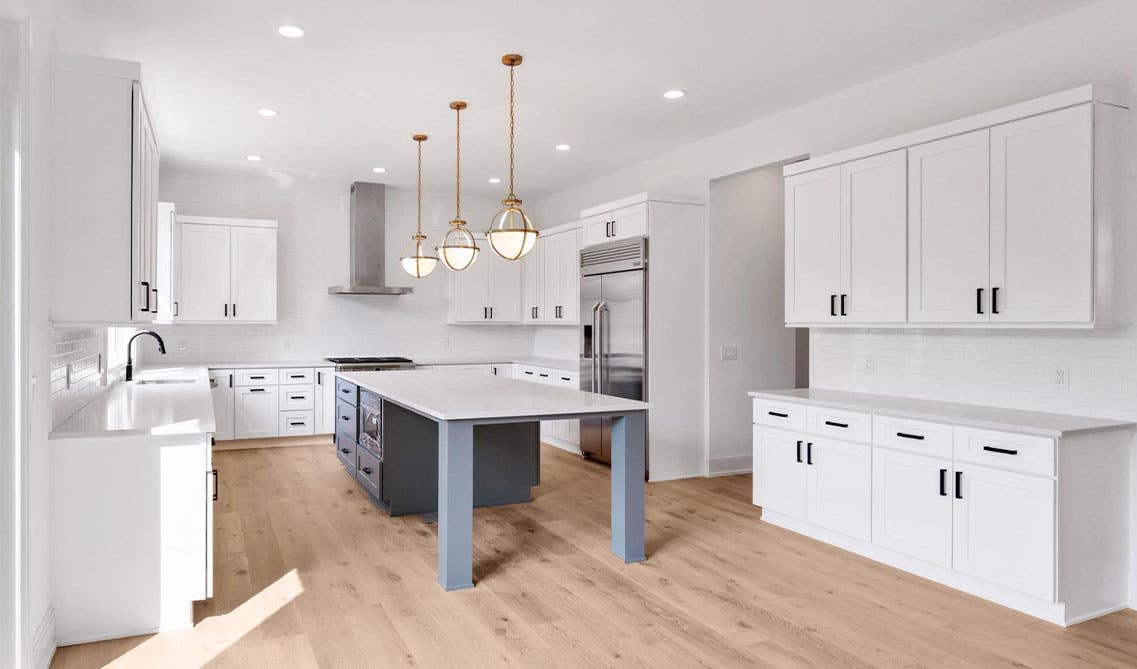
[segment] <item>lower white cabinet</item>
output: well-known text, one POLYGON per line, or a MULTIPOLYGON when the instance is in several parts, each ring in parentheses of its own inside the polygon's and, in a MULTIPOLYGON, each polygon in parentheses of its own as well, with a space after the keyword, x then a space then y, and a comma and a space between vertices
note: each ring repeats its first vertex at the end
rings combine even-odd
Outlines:
POLYGON ((234 411, 235 421, 235 439, 241 439, 274 437, 278 436, 279 418, 279 397, 275 386, 251 386, 236 388, 234 411))
POLYGON ((1048 478, 966 464, 956 464, 952 543, 952 562, 955 570, 1047 600, 1053 599, 1055 592, 1055 480, 1048 478))
POLYGON ((879 448, 873 454, 872 542, 876 544, 945 567, 952 565, 952 532, 951 461, 879 448))
POLYGON ((822 438, 816 438, 806 443, 806 520, 812 524, 865 541, 870 541, 871 499, 871 448, 867 445, 822 438))
POLYGON ((754 426, 753 502, 764 509, 784 514, 792 518, 804 520, 806 511, 806 485, 804 465, 804 451, 807 440, 801 435, 771 428, 754 426))
POLYGON ((209 373, 215 421, 214 440, 233 440, 234 436, 234 370, 228 369, 210 369, 209 373))
MULTIPOLYGON (((579 385, 579 373, 575 371, 521 364, 511 364, 513 378, 549 385, 577 389, 579 385)), ((579 420, 575 419, 541 421, 540 432, 543 440, 564 450, 578 451, 580 441, 579 420)))
POLYGON ((278 433, 280 437, 310 435, 314 434, 314 419, 312 410, 290 410, 290 411, 279 411, 279 426, 278 433))
POLYGON ((314 369, 315 379, 314 428, 314 434, 335 434, 335 407, 336 399, 334 367, 327 367, 314 369))

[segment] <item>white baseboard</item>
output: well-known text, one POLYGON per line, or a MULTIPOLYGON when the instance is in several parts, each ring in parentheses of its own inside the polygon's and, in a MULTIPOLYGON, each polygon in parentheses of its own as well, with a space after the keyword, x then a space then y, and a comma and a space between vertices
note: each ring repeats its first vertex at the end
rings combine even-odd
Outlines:
POLYGON ((49 669, 56 649, 55 628, 55 615, 53 607, 49 606, 45 612, 43 617, 37 626, 33 635, 32 646, 32 666, 36 669, 49 669))
POLYGON ((710 458, 709 465, 709 476, 714 477, 746 474, 752 472, 752 465, 753 457, 750 453, 742 455, 710 458))
POLYGON ((541 435, 540 439, 542 443, 576 455, 581 455, 580 445, 547 435, 541 435))

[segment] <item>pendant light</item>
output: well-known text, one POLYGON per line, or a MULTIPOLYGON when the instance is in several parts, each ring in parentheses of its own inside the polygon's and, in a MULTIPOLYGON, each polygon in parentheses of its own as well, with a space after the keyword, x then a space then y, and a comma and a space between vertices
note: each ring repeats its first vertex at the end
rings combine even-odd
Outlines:
POLYGON ((453 271, 462 271, 471 266, 477 256, 479 249, 473 236, 466 228, 466 222, 461 217, 460 186, 460 161, 461 133, 460 116, 461 110, 467 108, 467 103, 463 101, 454 101, 448 106, 456 112, 456 216, 450 223, 451 227, 444 237, 442 245, 436 249, 440 258, 447 268, 453 271))
POLYGON ((423 246, 423 241, 427 238, 422 232, 421 218, 422 214, 422 143, 428 139, 427 135, 421 134, 415 134, 412 139, 417 143, 418 165, 417 218, 417 231, 405 248, 400 260, 405 271, 415 278, 421 278, 430 274, 438 264, 438 256, 426 255, 423 246))
POLYGON ((502 57, 502 63, 509 67, 510 77, 509 122, 509 193, 501 203, 506 206, 496 214, 487 235, 491 247, 498 255, 507 260, 518 260, 532 250, 539 234, 521 208, 522 201, 514 194, 514 103, 515 93, 514 68, 522 63, 522 56, 515 54, 508 54, 502 57))

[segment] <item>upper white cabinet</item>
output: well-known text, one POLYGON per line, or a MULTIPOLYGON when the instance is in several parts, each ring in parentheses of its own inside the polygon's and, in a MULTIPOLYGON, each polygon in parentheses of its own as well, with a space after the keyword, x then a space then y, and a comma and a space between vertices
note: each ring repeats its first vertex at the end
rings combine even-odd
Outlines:
POLYGON ((449 272, 449 323, 521 323, 522 299, 522 269, 527 260, 515 261, 506 261, 496 256, 485 239, 479 236, 478 242, 482 249, 477 260, 467 269, 461 272, 449 272))
POLYGON ((580 229, 570 229, 565 231, 541 235, 535 248, 522 262, 522 320, 527 323, 574 324, 578 323, 579 301, 579 265, 580 229))
POLYGON ((582 229, 583 235, 582 246, 588 246, 600 243, 619 240, 648 234, 648 206, 646 202, 612 210, 602 214, 591 216, 582 221, 582 229))
POLYGON ((1116 293, 1123 280, 1116 260, 1123 257, 1116 202, 1123 188, 1116 144, 1128 110, 1094 96, 1094 88, 1086 86, 786 167, 786 320, 789 325, 836 326, 859 324, 976 327, 1085 327, 1122 322, 1116 293))
POLYGON ((59 53, 53 79, 53 172, 52 239, 53 257, 51 315, 53 322, 152 322, 158 318, 159 294, 169 289, 159 281, 156 255, 157 237, 159 150, 141 83, 139 63, 59 53))
POLYGON ((178 243, 174 251, 176 273, 174 303, 175 321, 196 322, 276 322, 277 241, 277 222, 269 220, 217 218, 178 215, 176 227, 178 243))

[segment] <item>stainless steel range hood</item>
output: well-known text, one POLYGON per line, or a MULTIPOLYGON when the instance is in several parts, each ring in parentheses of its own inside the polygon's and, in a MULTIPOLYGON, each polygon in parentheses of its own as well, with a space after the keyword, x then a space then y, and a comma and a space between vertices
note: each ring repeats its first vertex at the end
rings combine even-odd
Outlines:
POLYGON ((412 287, 391 287, 385 285, 385 184, 355 182, 351 185, 349 222, 350 230, 349 258, 350 264, 349 284, 329 287, 328 294, 355 295, 402 295, 414 292, 412 287))

